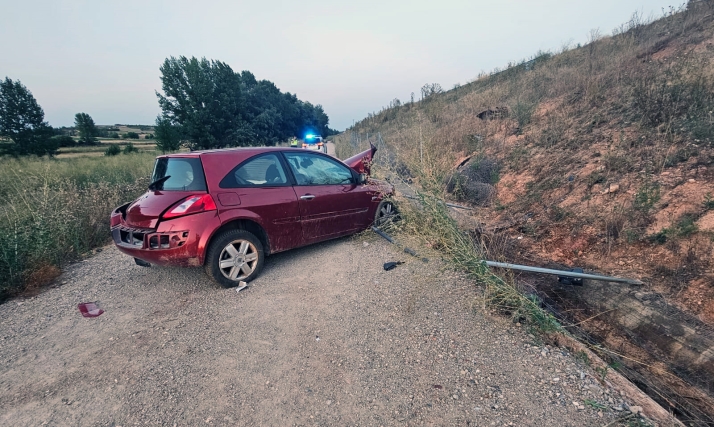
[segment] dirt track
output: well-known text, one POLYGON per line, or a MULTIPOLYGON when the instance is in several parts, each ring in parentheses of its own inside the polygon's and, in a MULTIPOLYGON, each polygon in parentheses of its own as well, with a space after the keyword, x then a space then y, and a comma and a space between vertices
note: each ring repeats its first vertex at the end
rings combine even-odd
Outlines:
POLYGON ((594 374, 561 350, 540 346, 520 327, 471 307, 478 289, 447 271, 437 259, 425 264, 370 236, 342 239, 269 257, 262 275, 242 292, 220 289, 198 269, 142 268, 110 246, 90 259, 70 267, 60 280, 66 283, 31 299, 10 301, 0 306, 0 424, 5 426, 250 425, 286 426, 291 425, 494 425, 569 426, 606 425, 622 413, 610 408, 621 404, 618 394, 600 385, 594 374), (76 304, 96 300, 106 312, 97 318, 82 318, 76 304), (408 262, 387 273, 382 268, 383 261, 400 260, 408 262), (601 411, 584 402, 584 398, 609 407, 601 411))

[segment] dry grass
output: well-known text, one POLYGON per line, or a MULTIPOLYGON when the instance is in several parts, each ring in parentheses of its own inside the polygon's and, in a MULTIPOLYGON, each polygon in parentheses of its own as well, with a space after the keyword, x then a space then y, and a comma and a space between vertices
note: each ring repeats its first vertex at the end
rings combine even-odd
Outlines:
POLYGON ((58 270, 64 263, 77 259, 93 248, 105 244, 109 239, 109 215, 113 208, 140 195, 146 187, 154 158, 154 153, 112 157, 65 159, 0 159, 0 275, 4 278, 0 287, 0 299, 43 285, 55 277, 58 270))
MULTIPOLYGON (((656 21, 649 23, 636 14, 610 37, 592 33, 588 45, 554 54, 538 52, 528 63, 512 64, 505 70, 484 76, 450 91, 429 96, 422 102, 392 106, 363 120, 336 138, 338 156, 343 158, 367 147, 367 141, 384 143, 376 160, 404 176, 408 172, 424 190, 443 197, 444 181, 461 159, 476 153, 496 160, 504 166, 500 174, 515 188, 496 187, 514 202, 502 205, 498 198, 493 202, 500 210, 488 212, 490 217, 514 217, 531 213, 540 230, 559 229, 576 234, 586 227, 593 254, 611 254, 615 247, 646 242, 646 228, 664 202, 642 209, 639 189, 659 185, 662 172, 677 176, 708 169, 714 162, 714 57, 712 1, 695 2, 656 21), (483 121, 476 116, 483 111, 506 109, 508 114, 483 121), (612 196, 602 197, 612 185, 616 189, 612 196)), ((662 182, 662 201, 685 177, 668 183, 662 182)), ((702 197, 714 188, 711 179, 702 181, 702 197)))

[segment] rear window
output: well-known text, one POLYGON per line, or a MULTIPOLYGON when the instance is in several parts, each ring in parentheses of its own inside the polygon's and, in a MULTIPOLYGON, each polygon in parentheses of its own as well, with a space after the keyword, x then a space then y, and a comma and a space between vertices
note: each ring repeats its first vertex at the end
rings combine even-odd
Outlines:
POLYGON ((171 191, 207 191, 202 165, 199 158, 158 158, 156 161, 151 181, 154 182, 167 176, 171 177, 162 183, 156 185, 156 190, 171 191))

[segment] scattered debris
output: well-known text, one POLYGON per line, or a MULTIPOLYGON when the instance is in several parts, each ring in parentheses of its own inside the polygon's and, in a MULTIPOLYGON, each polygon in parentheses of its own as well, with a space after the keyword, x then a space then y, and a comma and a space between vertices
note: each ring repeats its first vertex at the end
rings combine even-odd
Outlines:
POLYGON ((100 308, 96 302, 89 302, 87 303, 82 303, 78 304, 78 308, 81 313, 83 317, 97 317, 101 315, 104 311, 100 308))
POLYGON ((402 261, 398 261, 396 262, 388 262, 383 265, 383 267, 385 271, 389 271, 395 268, 396 268, 397 265, 400 265, 404 263, 402 261))
POLYGON ((476 115, 479 119, 484 120, 500 119, 508 117, 508 108, 503 106, 499 106, 492 109, 490 108, 485 110, 481 112, 476 115))
POLYGON ((143 267, 151 267, 151 264, 143 260, 139 259, 135 257, 134 259, 136 264, 143 267))
MULTIPOLYGON (((566 285, 579 286, 583 286, 583 279, 581 278, 572 277, 568 276, 558 276, 558 282, 559 282, 566 285)), ((585 271, 581 268, 574 268, 569 271, 573 272, 578 273, 582 273, 585 271)))
MULTIPOLYGON (((374 226, 371 226, 372 230, 379 235, 391 243, 401 247, 394 239, 385 233, 374 226)), ((405 253, 409 254, 415 257, 418 257, 418 254, 413 250, 407 247, 404 247, 403 249, 405 253)), ((428 258, 421 258, 422 261, 426 263, 428 262, 428 258)))
POLYGON ((247 283, 244 281, 240 281, 239 283, 239 287, 236 288, 236 292, 240 292, 248 287, 247 283))

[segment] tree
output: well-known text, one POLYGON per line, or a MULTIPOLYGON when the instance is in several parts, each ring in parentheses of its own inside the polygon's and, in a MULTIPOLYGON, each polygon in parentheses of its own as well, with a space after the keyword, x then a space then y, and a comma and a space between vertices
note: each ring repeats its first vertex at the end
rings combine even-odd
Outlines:
POLYGON ((99 132, 93 120, 89 114, 85 113, 77 113, 75 116, 75 126, 80 134, 79 143, 81 145, 95 145, 99 143, 97 139, 99 132))
POLYGON ((58 146, 57 142, 50 139, 53 133, 52 129, 44 120, 44 112, 30 91, 19 81, 14 82, 7 76, 4 81, 0 81, 0 137, 8 138, 11 142, 5 151, 15 156, 31 154, 42 155, 47 154, 51 156, 56 153, 58 146))
POLYGON ((329 134, 328 119, 321 106, 301 101, 294 94, 281 92, 274 83, 267 80, 258 80, 250 71, 234 72, 225 62, 170 57, 161 65, 163 94, 157 94, 162 112, 162 117, 172 124, 179 127, 182 137, 188 140, 193 148, 210 148, 227 146, 272 145, 296 136, 303 136, 307 133, 329 134))
POLYGON ((164 153, 178 150, 180 145, 180 132, 179 127, 173 124, 170 119, 169 119, 160 115, 156 119, 155 134, 156 144, 156 148, 164 153))
POLYGON ((239 76, 226 64, 219 61, 209 61, 204 58, 199 60, 194 57, 190 59, 183 56, 177 58, 171 57, 165 60, 160 68, 163 94, 156 93, 164 117, 181 126, 182 132, 195 148, 210 148, 239 145, 238 136, 244 127, 241 115, 242 101, 239 76))

